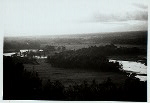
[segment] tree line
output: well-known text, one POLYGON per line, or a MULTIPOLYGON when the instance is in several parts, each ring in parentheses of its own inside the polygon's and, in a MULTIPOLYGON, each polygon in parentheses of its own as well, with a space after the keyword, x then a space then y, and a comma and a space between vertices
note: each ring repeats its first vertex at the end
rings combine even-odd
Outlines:
POLYGON ((131 48, 123 47, 118 47, 112 44, 104 46, 102 46, 96 47, 98 46, 92 46, 88 48, 84 48, 76 50, 69 50, 58 53, 53 54, 55 55, 48 56, 47 61, 49 63, 54 67, 69 68, 79 68, 92 69, 104 71, 114 71, 116 72, 122 70, 122 65, 117 62, 109 62, 107 56, 129 55, 144 54, 145 52, 135 47, 131 48))

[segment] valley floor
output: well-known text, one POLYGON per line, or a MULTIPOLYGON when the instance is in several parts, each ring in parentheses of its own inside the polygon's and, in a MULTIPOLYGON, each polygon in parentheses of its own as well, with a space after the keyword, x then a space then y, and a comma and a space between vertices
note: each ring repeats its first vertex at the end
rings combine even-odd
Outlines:
POLYGON ((44 85, 48 80, 49 78, 52 81, 58 80, 64 84, 66 86, 68 86, 76 83, 79 84, 83 82, 85 80, 89 82, 90 82, 95 79, 96 81, 96 82, 100 83, 106 80, 107 80, 108 77, 111 78, 114 83, 119 84, 123 84, 127 77, 125 74, 112 72, 98 72, 93 70, 77 69, 71 69, 59 68, 55 68, 50 65, 50 64, 45 62, 45 59, 38 59, 39 65, 25 64, 24 65, 25 69, 28 71, 33 71, 37 72, 40 78, 42 79, 44 85))

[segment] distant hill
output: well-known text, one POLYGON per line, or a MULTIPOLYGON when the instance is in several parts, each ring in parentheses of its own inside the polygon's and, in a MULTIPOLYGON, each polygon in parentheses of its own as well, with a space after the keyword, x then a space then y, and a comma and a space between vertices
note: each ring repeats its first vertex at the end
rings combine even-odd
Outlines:
POLYGON ((146 46, 147 44, 147 40, 148 32, 146 31, 132 31, 130 32, 118 32, 100 33, 95 33, 83 34, 79 34, 61 35, 54 35, 36 36, 28 36, 8 37, 4 37, 4 49, 15 49, 26 48, 28 47, 29 49, 29 45, 30 43, 30 48, 38 48, 43 44, 47 44, 51 45, 52 44, 56 45, 59 44, 63 45, 70 44, 91 44, 108 43, 117 44, 138 45, 142 45, 146 46))
POLYGON ((106 33, 101 35, 97 35, 97 38, 93 38, 93 41, 97 42, 95 43, 104 42, 110 42, 116 44, 127 44, 142 45, 147 45, 147 35, 148 37, 147 31, 134 31, 132 32, 120 32, 106 33))

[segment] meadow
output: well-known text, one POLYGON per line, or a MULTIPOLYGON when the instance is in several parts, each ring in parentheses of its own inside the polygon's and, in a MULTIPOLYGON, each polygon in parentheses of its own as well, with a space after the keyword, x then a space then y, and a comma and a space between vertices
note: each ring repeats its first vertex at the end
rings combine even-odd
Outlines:
POLYGON ((113 82, 119 85, 124 83, 124 82, 127 78, 128 77, 124 74, 112 72, 98 72, 94 70, 78 69, 79 68, 73 69, 60 68, 52 67, 51 64, 47 63, 46 62, 44 59, 40 59, 38 60, 39 64, 39 65, 28 64, 24 64, 24 68, 29 71, 34 71, 38 73, 40 78, 42 79, 44 84, 46 83, 48 79, 52 80, 53 81, 58 80, 62 82, 63 84, 67 86, 75 84, 75 83, 80 84, 85 80, 89 82, 90 82, 95 79, 98 83, 100 83, 104 81, 109 77, 111 78, 113 82))

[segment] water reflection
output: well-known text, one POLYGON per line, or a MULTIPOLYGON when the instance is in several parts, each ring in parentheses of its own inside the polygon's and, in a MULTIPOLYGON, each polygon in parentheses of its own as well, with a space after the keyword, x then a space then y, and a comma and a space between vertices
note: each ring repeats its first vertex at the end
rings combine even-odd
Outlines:
POLYGON ((11 56, 17 53, 14 52, 12 53, 3 53, 4 56, 11 56))
POLYGON ((123 65, 123 69, 127 72, 129 73, 133 73, 133 72, 137 74, 136 77, 140 79, 142 81, 146 81, 147 79, 147 75, 146 77, 147 71, 147 66, 144 64, 140 62, 130 61, 115 60, 114 60, 108 60, 112 62, 113 62, 117 61, 121 64, 123 65))

